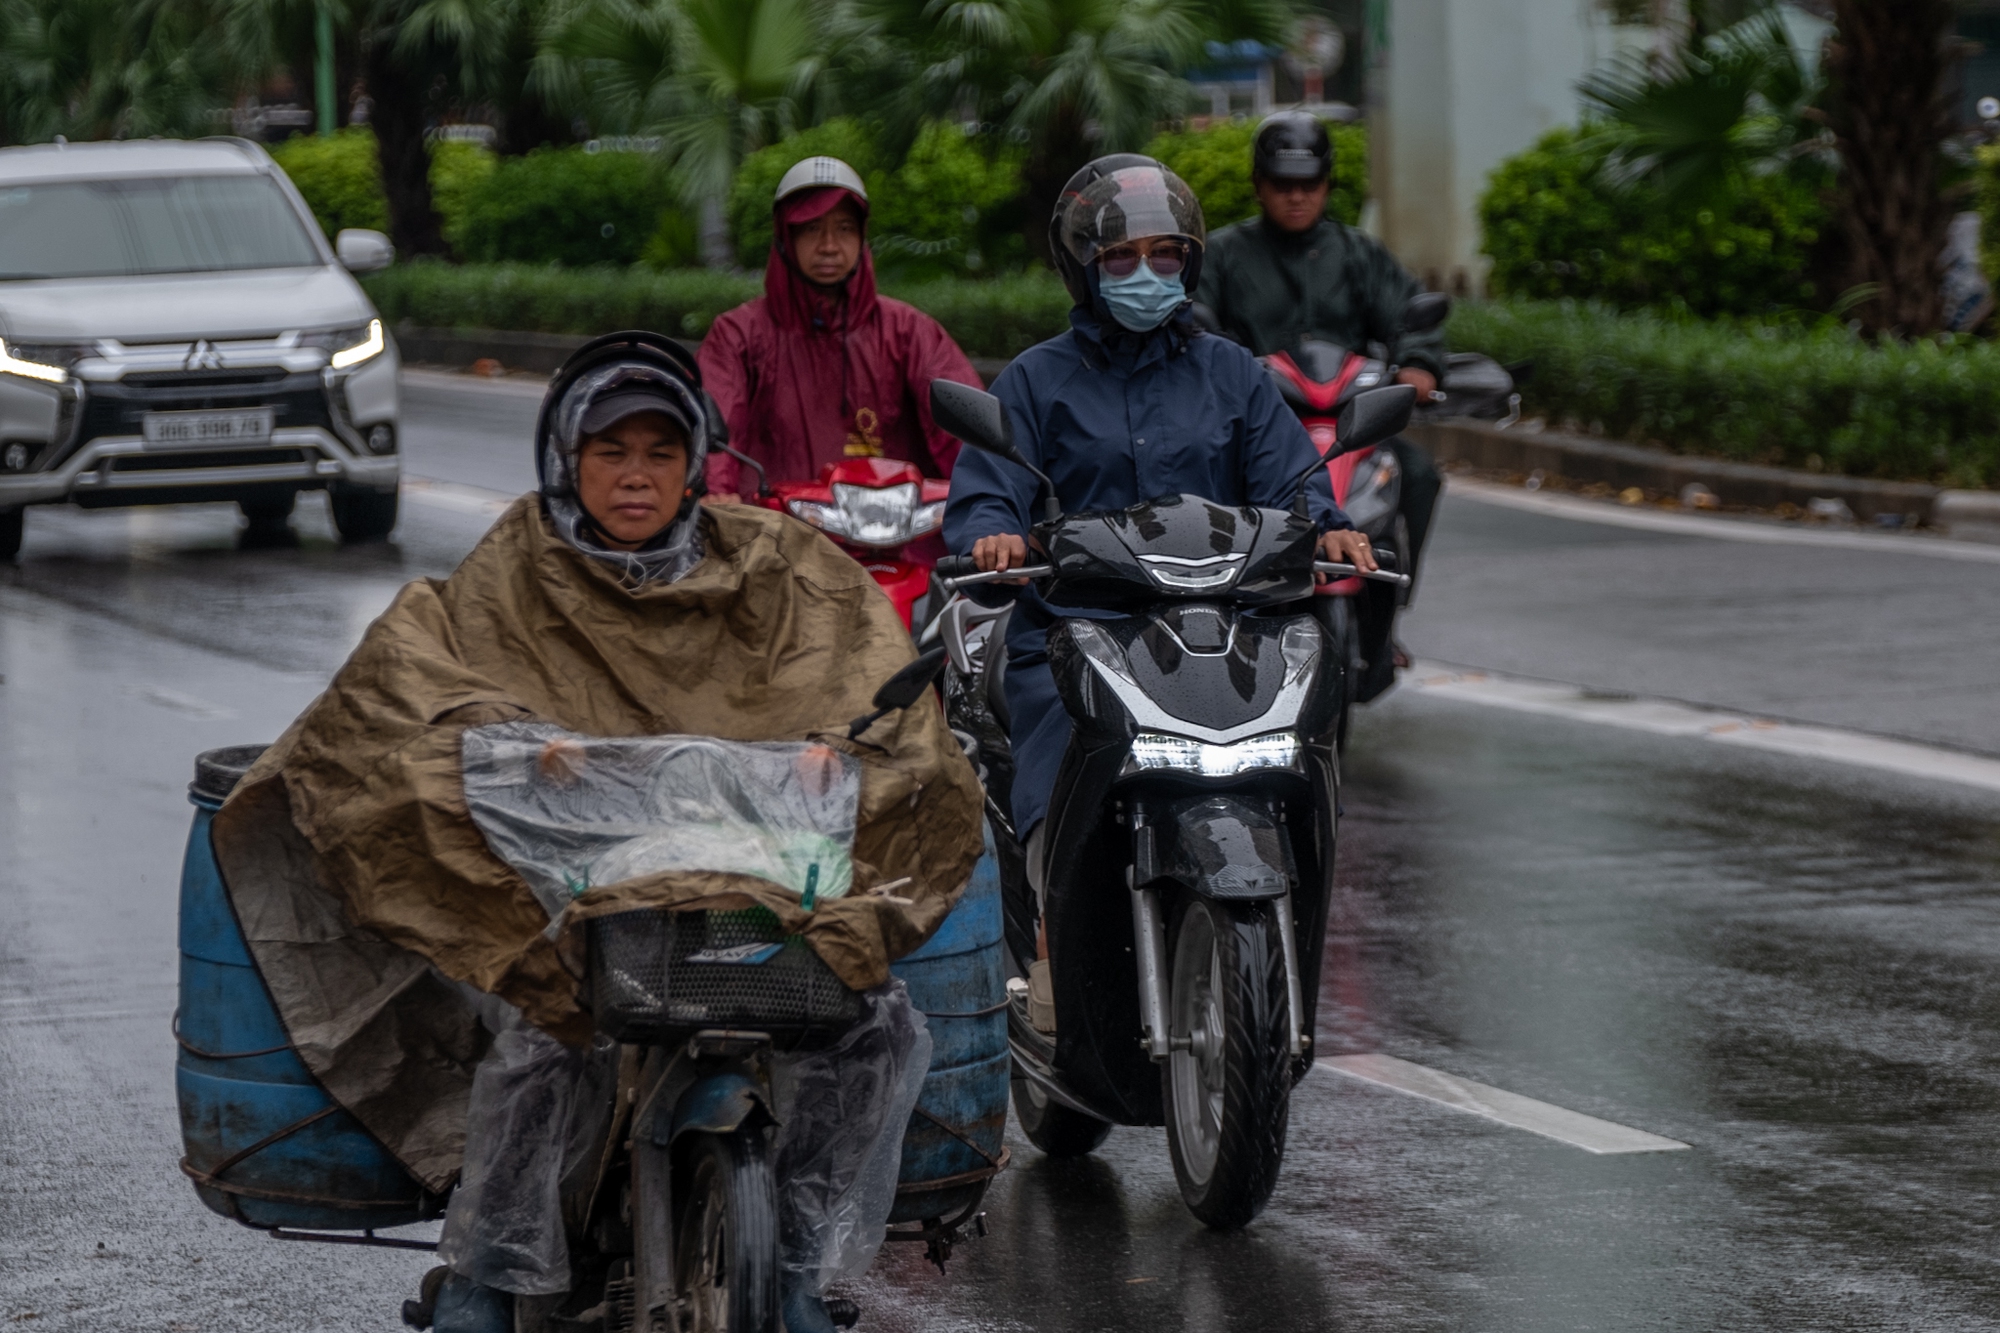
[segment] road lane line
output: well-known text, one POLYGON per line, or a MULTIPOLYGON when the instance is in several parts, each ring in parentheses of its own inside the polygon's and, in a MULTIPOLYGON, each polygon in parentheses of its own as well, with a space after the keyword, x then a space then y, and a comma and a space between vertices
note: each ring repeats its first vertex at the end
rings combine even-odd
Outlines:
POLYGON ((1916 556, 1975 563, 2000 564, 2000 546, 1935 537, 1831 530, 1772 520, 1718 517, 1669 512, 1637 506, 1629 507, 1564 494, 1526 491, 1518 487, 1450 474, 1446 488, 1453 495, 1474 501, 1562 519, 1682 536, 1703 537, 1761 544, 1784 544, 1916 556))
POLYGON ((404 500, 422 505, 463 513, 494 515, 504 512, 517 497, 511 494, 486 488, 416 476, 405 475, 401 481, 401 493, 404 500))
POLYGON ((1688 1150, 1690 1145, 1498 1089, 1380 1053, 1321 1058, 1317 1063, 1333 1072, 1430 1101, 1552 1139, 1600 1155, 1688 1150))
POLYGON ((1744 748, 1807 758, 2000 792, 2000 760, 1919 743, 1885 738, 1838 728, 1776 720, 1662 700, 1598 694, 1577 687, 1419 662, 1405 674, 1405 685, 1415 695, 1448 699, 1662 735, 1688 737, 1744 748))

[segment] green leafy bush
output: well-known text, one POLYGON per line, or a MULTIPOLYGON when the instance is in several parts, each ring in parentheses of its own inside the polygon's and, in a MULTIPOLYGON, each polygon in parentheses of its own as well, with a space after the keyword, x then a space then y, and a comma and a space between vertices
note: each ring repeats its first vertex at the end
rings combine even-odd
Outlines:
POLYGON ((1823 302, 1806 274, 1811 251, 1827 221, 1822 182, 1804 170, 1757 175, 1737 171, 1716 189, 1706 203, 1672 207, 1649 189, 1616 190, 1604 183, 1598 171, 1617 141, 1611 132, 1558 129, 1495 170, 1480 206, 1485 252, 1494 259, 1489 285, 1495 296, 1595 300, 1626 309, 1683 307, 1700 315, 1754 314, 1823 302))
MULTIPOLYGON (((271 154, 299 190, 329 238, 348 227, 387 230, 388 219, 375 138, 367 127, 354 127, 327 137, 297 136, 271 147, 271 154)), ((431 145, 430 175, 434 204, 449 234, 462 216, 467 191, 493 171, 494 157, 476 143, 440 141, 431 145)))
MULTIPOLYGON (((1257 122, 1246 120, 1220 123, 1204 130, 1160 134, 1143 151, 1164 163, 1189 184, 1202 206, 1207 227, 1212 231, 1230 223, 1258 215, 1259 208, 1250 177, 1257 122)), ((1329 126, 1335 153, 1334 175, 1327 206, 1327 215, 1350 226, 1358 224, 1368 185, 1368 140, 1365 128, 1355 125, 1329 126)))
POLYGON ((1618 437, 1751 462, 1798 467, 1818 464, 1837 473, 1978 487, 2000 485, 2000 346, 1964 337, 1912 343, 1868 343, 1828 319, 1806 327, 1716 322, 1569 302, 1510 301, 1460 304, 1448 330, 1453 348, 1485 353, 1505 362, 1533 361, 1534 373, 1522 388, 1527 410, 1618 437))
POLYGON ((739 262, 746 268, 762 268, 772 239, 771 200, 784 173, 804 158, 824 155, 844 160, 862 176, 870 201, 870 241, 882 273, 908 280, 1013 269, 1025 261, 1025 249, 1011 204, 1020 191, 1019 150, 994 149, 967 136, 957 124, 935 122, 925 125, 901 165, 889 170, 871 133, 857 121, 842 118, 811 128, 745 158, 732 186, 726 209, 739 262))
POLYGON ((467 261, 483 263, 510 261, 556 263, 572 267, 598 264, 629 265, 640 258, 663 229, 663 220, 674 210, 667 176, 656 161, 644 155, 571 148, 534 150, 525 156, 498 159, 487 174, 463 187, 456 217, 447 220, 446 237, 467 261))
POLYGON ((329 238, 346 228, 387 229, 388 221, 374 134, 367 128, 350 128, 328 137, 297 136, 271 147, 271 154, 299 191, 329 238))
MULTIPOLYGON (((592 335, 618 328, 643 327, 685 337, 703 336, 717 315, 762 293, 759 277, 688 269, 660 272, 647 269, 565 269, 550 265, 503 264, 458 266, 421 260, 366 277, 363 284, 385 319, 431 327, 465 327, 592 335)), ((1053 274, 1035 273, 982 281, 944 280, 915 284, 884 284, 889 294, 908 301, 936 317, 971 356, 1010 356, 1066 328, 1069 297, 1053 274)))

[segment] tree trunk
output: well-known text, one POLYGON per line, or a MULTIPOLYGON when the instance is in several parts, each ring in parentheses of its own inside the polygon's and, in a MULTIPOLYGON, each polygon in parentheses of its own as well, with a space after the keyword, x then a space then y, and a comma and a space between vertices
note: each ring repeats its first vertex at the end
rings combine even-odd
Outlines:
POLYGON ((392 241, 404 257, 448 255, 448 250, 434 206, 428 175, 430 160, 425 138, 427 77, 404 68, 393 56, 393 33, 383 33, 367 44, 363 59, 364 75, 372 103, 371 122, 377 141, 392 241))
POLYGON ((1067 102, 1055 111, 1050 122, 1037 133, 1022 171, 1024 187, 1024 234, 1029 254, 1052 264, 1053 258, 1049 246, 1049 224, 1058 197, 1071 175, 1099 155, 1086 140, 1083 119, 1067 102))
POLYGON ((1873 284, 1879 292, 1855 309, 1866 333, 1914 336, 1936 332, 1942 321, 1940 260, 1954 208, 1942 184, 1942 146, 1956 128, 1950 79, 1958 58, 1953 0, 1835 0, 1835 30, 1825 53, 1827 123, 1834 135, 1843 167, 1836 214, 1848 254, 1847 286, 1873 284))

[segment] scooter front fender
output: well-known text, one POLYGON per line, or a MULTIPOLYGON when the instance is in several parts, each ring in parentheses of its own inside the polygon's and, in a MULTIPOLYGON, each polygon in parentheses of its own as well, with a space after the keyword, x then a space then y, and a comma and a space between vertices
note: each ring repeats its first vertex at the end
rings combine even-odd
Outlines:
POLYGON ((669 1130, 663 1140, 656 1133, 655 1142, 665 1147, 689 1132, 728 1134, 759 1118, 767 1122, 776 1122, 766 1092, 756 1080, 738 1072, 720 1072, 700 1077, 683 1092, 675 1104, 669 1130))

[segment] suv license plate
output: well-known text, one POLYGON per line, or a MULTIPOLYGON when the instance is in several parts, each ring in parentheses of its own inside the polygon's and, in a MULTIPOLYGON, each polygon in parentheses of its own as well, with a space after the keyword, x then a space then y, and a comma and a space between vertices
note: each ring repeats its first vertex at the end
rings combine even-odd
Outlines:
POLYGON ((275 413, 270 407, 212 411, 148 412, 142 418, 143 439, 149 448, 175 448, 206 445, 229 445, 267 442, 271 438, 275 413))

